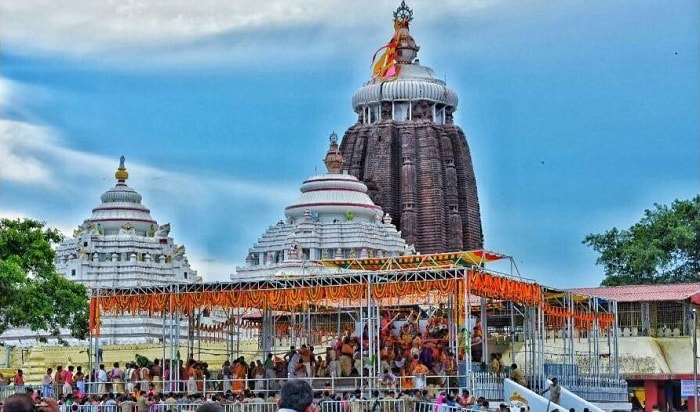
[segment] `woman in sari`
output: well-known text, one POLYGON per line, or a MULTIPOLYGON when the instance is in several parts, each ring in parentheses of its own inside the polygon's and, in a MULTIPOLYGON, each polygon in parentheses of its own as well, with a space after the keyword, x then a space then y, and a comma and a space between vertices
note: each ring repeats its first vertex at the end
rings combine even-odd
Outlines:
POLYGON ((245 387, 245 382, 248 370, 247 365, 245 362, 244 357, 240 357, 233 367, 233 381, 232 388, 233 392, 242 392, 245 387))

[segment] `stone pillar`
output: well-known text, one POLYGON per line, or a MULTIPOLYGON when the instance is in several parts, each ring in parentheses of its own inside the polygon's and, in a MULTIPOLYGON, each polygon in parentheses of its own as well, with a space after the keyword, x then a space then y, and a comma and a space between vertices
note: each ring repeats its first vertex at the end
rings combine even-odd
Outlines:
POLYGON ((417 240, 416 219, 416 213, 415 208, 417 200, 415 191, 416 187, 416 180, 414 164, 415 156, 415 142, 408 128, 401 130, 401 138, 403 162, 401 173, 401 226, 402 234, 408 245, 415 245, 417 240))

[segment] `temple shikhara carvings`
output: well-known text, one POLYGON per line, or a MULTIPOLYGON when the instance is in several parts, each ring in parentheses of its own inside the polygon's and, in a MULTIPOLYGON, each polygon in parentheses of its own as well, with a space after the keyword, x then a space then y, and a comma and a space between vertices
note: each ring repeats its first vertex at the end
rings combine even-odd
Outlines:
POLYGON ((393 217, 393 222, 398 227, 407 243, 415 246, 416 252, 425 253, 482 249, 483 238, 475 175, 465 133, 453 122, 453 114, 458 104, 457 94, 452 90, 427 67, 420 64, 417 55, 419 48, 408 30, 414 13, 403 3, 394 13, 395 32, 390 41, 375 53, 371 79, 355 93, 352 99, 353 108, 358 115, 357 122, 346 131, 340 147, 343 157, 343 163, 348 172, 366 184, 372 201, 393 217))

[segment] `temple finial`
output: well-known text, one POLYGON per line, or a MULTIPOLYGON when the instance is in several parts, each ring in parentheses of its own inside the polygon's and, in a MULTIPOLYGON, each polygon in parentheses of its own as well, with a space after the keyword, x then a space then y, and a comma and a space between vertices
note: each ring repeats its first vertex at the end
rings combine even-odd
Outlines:
POLYGON ((338 136, 334 131, 329 137, 330 145, 324 161, 328 171, 328 173, 335 174, 339 174, 342 168, 343 160, 338 144, 338 136))
POLYGON ((402 28, 400 27, 408 28, 409 23, 413 20, 413 10, 409 8, 406 4, 404 0, 402 0, 400 6, 395 10, 393 14, 395 26, 395 29, 402 28))
POLYGON ((128 179, 129 175, 125 167, 125 157, 122 155, 120 159, 119 167, 115 173, 115 178, 116 178, 118 182, 123 183, 128 179))

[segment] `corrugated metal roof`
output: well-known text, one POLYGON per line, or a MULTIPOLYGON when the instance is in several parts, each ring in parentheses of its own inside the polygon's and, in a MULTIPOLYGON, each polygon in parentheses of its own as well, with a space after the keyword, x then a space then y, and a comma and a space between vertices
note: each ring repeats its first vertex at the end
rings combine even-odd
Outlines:
POLYGON ((637 302, 676 301, 684 300, 695 294, 700 294, 700 283, 685 283, 681 284, 647 285, 635 285, 608 287, 582 288, 571 289, 572 292, 591 296, 595 296, 620 302, 637 302))

